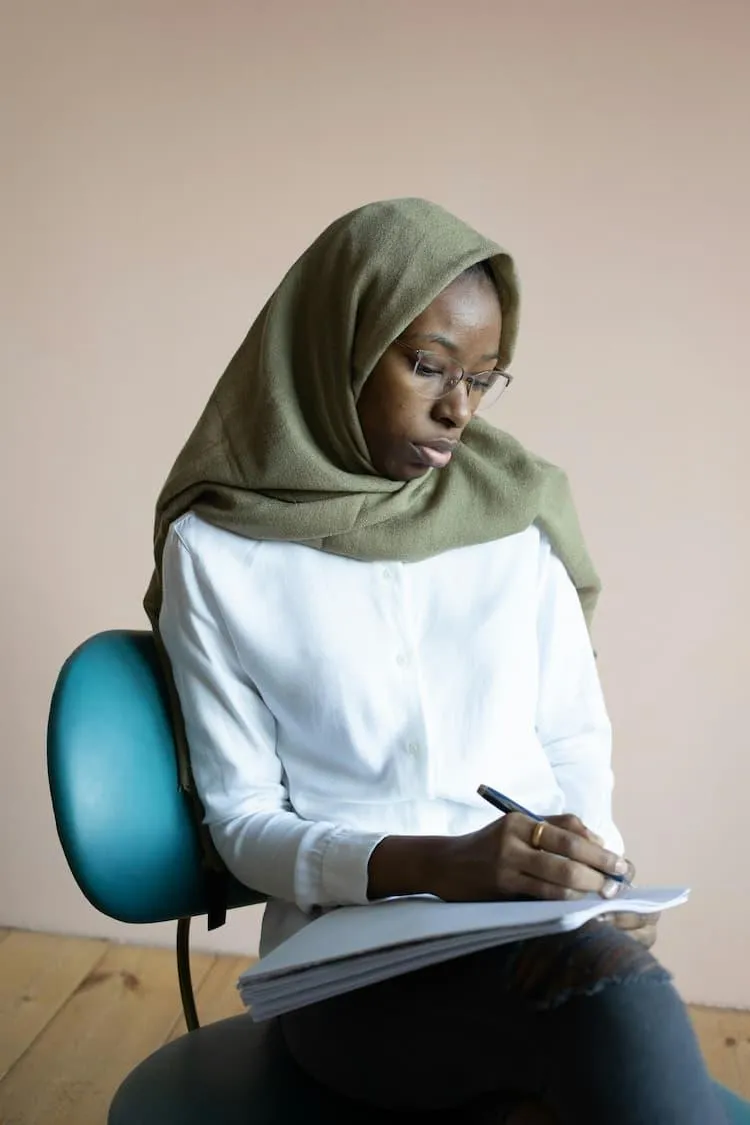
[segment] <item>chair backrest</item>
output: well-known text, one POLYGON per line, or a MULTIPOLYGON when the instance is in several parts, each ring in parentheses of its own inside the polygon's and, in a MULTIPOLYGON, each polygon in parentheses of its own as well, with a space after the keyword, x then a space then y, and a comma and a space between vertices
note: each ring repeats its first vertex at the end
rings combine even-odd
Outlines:
MULTIPOLYGON (((207 906, 199 840, 189 801, 178 786, 177 763, 166 689, 152 636, 149 632, 110 631, 91 637, 68 658, 58 677, 51 704, 47 740, 49 781, 58 833, 72 873, 85 897, 101 912, 124 922, 153 922, 204 914, 207 906)), ((240 906, 264 901, 261 896, 230 879, 229 906, 240 906)))

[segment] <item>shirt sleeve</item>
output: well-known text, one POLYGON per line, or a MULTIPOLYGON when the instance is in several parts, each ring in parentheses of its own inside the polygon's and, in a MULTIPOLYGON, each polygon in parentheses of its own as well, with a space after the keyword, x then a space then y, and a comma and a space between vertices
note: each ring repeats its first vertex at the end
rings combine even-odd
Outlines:
POLYGON ((574 813, 593 831, 602 837, 610 850, 622 855, 624 842, 612 818, 613 775, 611 765, 612 731, 599 679, 593 650, 577 592, 564 566, 543 539, 538 628, 540 662, 537 731, 566 802, 566 811, 574 813))
POLYGON ((355 831, 333 823, 304 821, 292 809, 284 782, 283 766, 276 752, 276 722, 239 658, 228 624, 203 567, 173 526, 168 536, 163 559, 163 600, 159 627, 171 664, 185 724, 195 784, 205 810, 205 818, 218 852, 236 879, 263 894, 296 903, 305 912, 319 906, 367 903, 368 859, 383 835, 355 831))

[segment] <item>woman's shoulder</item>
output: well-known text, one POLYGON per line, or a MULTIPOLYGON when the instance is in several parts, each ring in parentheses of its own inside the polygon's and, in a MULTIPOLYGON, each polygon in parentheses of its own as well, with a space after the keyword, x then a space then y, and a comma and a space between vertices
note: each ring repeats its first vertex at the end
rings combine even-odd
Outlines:
POLYGON ((193 511, 188 511, 171 524, 167 537, 167 550, 172 546, 179 545, 196 561, 206 565, 219 560, 247 561, 260 544, 257 540, 251 539, 210 523, 199 516, 193 511))
POLYGON ((211 523, 192 510, 181 516, 171 524, 167 537, 165 551, 181 548, 191 559, 194 565, 208 577, 216 579, 242 575, 246 577, 249 569, 261 565, 263 573, 274 572, 282 579, 305 569, 305 561, 311 556, 318 560, 325 554, 293 541, 252 538, 211 523))

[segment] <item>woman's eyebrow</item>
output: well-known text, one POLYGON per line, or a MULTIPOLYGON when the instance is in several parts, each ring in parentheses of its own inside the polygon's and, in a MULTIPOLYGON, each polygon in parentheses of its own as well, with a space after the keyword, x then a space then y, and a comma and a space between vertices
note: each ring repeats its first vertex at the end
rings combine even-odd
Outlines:
MULTIPOLYGON (((441 334, 416 332, 411 335, 432 343, 436 343, 442 346, 455 355, 457 355, 459 349, 454 341, 441 334)), ((499 358, 499 351, 478 357, 480 362, 495 360, 499 358)))

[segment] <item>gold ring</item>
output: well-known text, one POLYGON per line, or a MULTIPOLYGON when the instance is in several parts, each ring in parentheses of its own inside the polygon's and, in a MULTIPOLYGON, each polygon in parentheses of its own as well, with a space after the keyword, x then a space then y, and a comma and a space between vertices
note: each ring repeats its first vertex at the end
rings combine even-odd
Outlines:
POLYGON ((542 836, 545 828, 545 821, 542 820, 536 823, 532 832, 530 844, 535 849, 540 849, 542 836))

